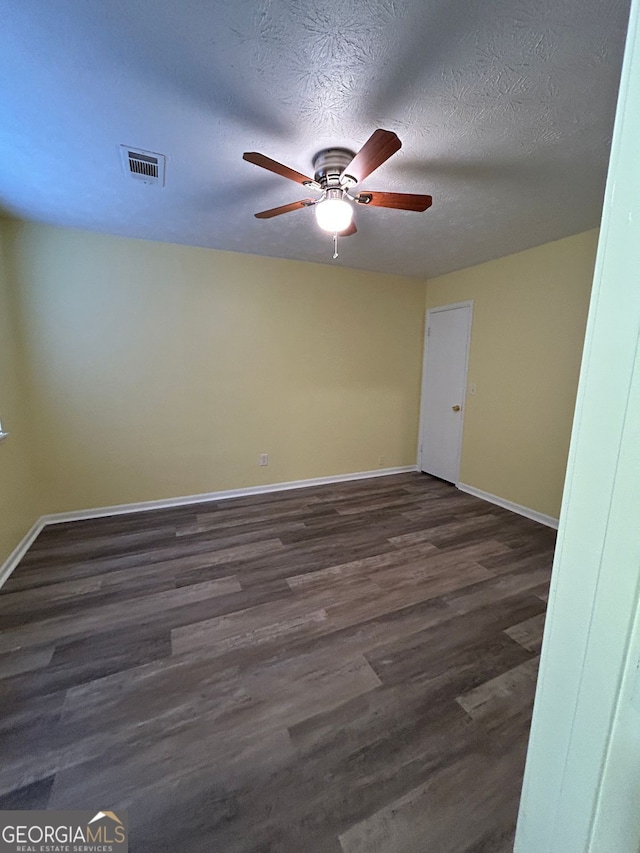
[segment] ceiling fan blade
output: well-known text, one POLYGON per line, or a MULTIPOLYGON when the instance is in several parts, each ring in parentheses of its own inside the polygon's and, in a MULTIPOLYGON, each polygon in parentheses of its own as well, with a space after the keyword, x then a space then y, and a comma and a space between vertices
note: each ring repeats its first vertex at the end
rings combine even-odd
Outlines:
POLYGON ((357 232, 357 228, 354 219, 351 223, 344 231, 338 232, 338 236, 342 237, 351 236, 357 232))
POLYGON ((255 214, 255 217, 261 219, 266 219, 306 207, 314 205, 317 201, 314 199, 304 199, 299 201, 260 212, 255 214))
POLYGON ((361 192, 356 197, 356 201, 360 204, 376 207, 381 207, 414 211, 420 212, 427 210, 432 204, 432 197, 428 195, 386 192, 361 192))
POLYGON ((382 129, 377 129, 365 143, 345 169, 341 177, 341 183, 349 183, 346 177, 353 178, 356 184, 363 180, 401 148, 402 144, 396 133, 382 129))
POLYGON ((261 167, 281 176, 297 182, 306 186, 310 186, 320 188, 320 185, 312 179, 264 155, 257 152, 246 152, 242 155, 244 160, 253 164, 261 167))

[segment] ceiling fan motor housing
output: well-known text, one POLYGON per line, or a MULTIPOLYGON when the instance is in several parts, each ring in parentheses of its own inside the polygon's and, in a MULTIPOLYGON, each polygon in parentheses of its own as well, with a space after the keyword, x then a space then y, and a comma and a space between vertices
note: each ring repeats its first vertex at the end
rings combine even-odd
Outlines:
POLYGON ((349 176, 343 176, 341 182, 341 175, 355 157, 354 152, 343 148, 330 148, 319 152, 313 159, 313 167, 315 171, 314 177, 317 182, 325 189, 329 187, 337 187, 354 184, 356 180, 344 181, 349 176))

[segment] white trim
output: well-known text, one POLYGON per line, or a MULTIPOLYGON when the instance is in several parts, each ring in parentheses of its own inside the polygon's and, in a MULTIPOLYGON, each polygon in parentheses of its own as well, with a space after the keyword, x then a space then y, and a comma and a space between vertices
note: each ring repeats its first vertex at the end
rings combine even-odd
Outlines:
POLYGON ((443 311, 453 310, 466 307, 473 307, 473 300, 467 300, 461 302, 432 307, 427 309, 427 313, 435 313, 443 311))
POLYGON ((43 515, 36 522, 0 568, 0 588, 5 583, 17 566, 37 536, 45 526, 87 519, 98 518, 165 508, 169 508, 234 498, 337 483, 375 478, 397 474, 414 472, 418 469, 413 465, 374 470, 257 486, 163 499, 43 515))
POLYGON ((402 466, 400 467, 383 469, 279 483, 213 492, 194 495, 104 507, 46 515, 41 518, 45 525, 61 523, 78 520, 105 517, 114 515, 141 512, 156 509, 169 508, 234 498, 316 486, 385 476, 416 471, 416 466, 402 466))
POLYGON ((457 488, 464 492, 513 512, 554 529, 558 529, 558 518, 543 514, 527 507, 523 506, 489 493, 483 491, 463 483, 458 483, 457 488))
POLYGON ((8 437, 9 433, 0 431, 0 442, 1 442, 8 437))
POLYGON ((457 456, 457 477, 460 471, 464 426, 467 396, 469 359, 473 318, 473 299, 462 302, 456 303, 426 309, 425 316, 424 340, 421 386, 421 392, 417 457, 416 466, 418 471, 423 471, 422 464, 422 456, 423 436, 426 419, 426 396, 425 392, 429 318, 430 314, 439 313, 445 311, 463 308, 470 308, 466 347, 466 357, 464 383, 464 401, 461 413, 461 423, 460 438, 457 456))
POLYGON ((640 415, 640 292, 637 275, 640 228, 640 163, 637 156, 640 121, 640 1, 632 0, 600 229, 597 254, 561 512, 562 522, 556 549, 515 845, 516 853, 633 853, 640 851, 640 751, 638 715, 630 700, 640 654, 640 615, 638 567, 640 563, 640 482, 638 478, 640 415))
POLYGON ((13 572, 46 524, 42 516, 33 525, 9 556, 0 567, 0 589, 13 572))

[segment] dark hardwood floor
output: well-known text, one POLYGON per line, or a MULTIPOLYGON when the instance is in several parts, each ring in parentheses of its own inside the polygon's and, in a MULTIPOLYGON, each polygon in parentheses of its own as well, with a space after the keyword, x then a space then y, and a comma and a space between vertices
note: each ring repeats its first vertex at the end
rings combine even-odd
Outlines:
POLYGON ((553 531, 474 498, 424 474, 410 474, 51 526, 44 530, 0 593, 0 808, 128 809, 134 853, 507 853, 512 847, 555 535, 553 531))

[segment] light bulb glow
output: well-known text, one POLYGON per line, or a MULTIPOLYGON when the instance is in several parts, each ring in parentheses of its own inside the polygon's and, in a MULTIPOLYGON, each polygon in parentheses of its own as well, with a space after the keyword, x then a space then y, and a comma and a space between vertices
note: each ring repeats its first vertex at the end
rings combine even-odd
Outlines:
POLYGON ((317 222, 320 228, 327 232, 334 234, 339 233, 348 228, 351 223, 353 216, 353 209, 350 203, 341 198, 328 198, 318 203, 315 207, 315 211, 317 222))

